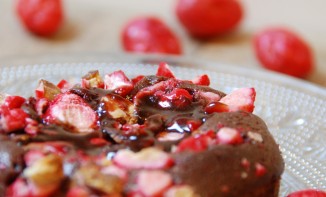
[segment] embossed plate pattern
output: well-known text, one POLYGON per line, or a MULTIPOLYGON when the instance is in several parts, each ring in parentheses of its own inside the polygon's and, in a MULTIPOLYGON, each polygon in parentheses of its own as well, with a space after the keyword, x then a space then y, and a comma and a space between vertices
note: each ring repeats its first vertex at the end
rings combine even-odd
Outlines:
POLYGON ((59 58, 43 58, 47 61, 39 61, 35 59, 27 59, 25 63, 21 65, 14 64, 0 65, 0 91, 12 94, 21 94, 25 96, 31 95, 36 86, 39 79, 43 78, 53 82, 57 82, 62 79, 67 79, 78 82, 79 78, 90 70, 98 69, 102 74, 121 69, 125 71, 128 76, 134 76, 138 74, 156 74, 156 63, 163 60, 169 62, 176 76, 183 79, 190 79, 200 74, 207 73, 211 79, 211 86, 227 93, 238 87, 255 87, 257 92, 255 113, 264 119, 280 147, 286 164, 286 168, 282 179, 280 196, 284 196, 291 192, 307 188, 326 190, 326 96, 326 90, 308 83, 280 75, 266 72, 246 69, 223 64, 205 62, 185 58, 145 56, 114 56, 95 55, 87 57, 59 58), (44 64, 33 64, 46 62, 44 64))

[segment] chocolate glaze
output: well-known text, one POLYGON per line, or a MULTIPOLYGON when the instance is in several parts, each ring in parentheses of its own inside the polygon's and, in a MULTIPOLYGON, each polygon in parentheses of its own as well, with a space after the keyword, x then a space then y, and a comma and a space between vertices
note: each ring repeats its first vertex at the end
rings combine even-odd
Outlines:
MULTIPOLYGON (((219 113, 215 114, 204 123, 199 129, 201 131, 213 130, 218 131, 217 125, 221 124, 228 127, 241 129, 245 135, 250 131, 260 134, 263 138, 263 142, 259 142, 249 141, 240 145, 216 145, 205 151, 197 153, 188 151, 188 152, 177 153, 173 155, 176 164, 171 171, 176 181, 182 183, 188 184, 195 188, 196 192, 200 194, 204 197, 217 196, 225 197, 230 196, 253 196, 261 190, 269 186, 273 186, 279 180, 284 168, 284 163, 279 150, 278 146, 269 132, 264 122, 258 117, 252 114, 244 112, 234 112, 232 113, 219 113), (267 169, 266 174, 261 177, 255 176, 255 166, 256 162, 262 165, 267 169), (245 158, 251 163, 248 169, 241 165, 241 161, 245 158), (240 175, 246 173, 247 177, 243 179, 240 175), (226 187, 228 191, 223 192, 226 187)), ((276 196, 278 188, 271 187, 269 193, 265 191, 263 196, 276 196)))
POLYGON ((192 93, 195 93, 199 91, 206 92, 211 92, 216 94, 220 96, 221 98, 225 96, 226 94, 220 91, 214 89, 207 86, 204 86, 196 85, 190 82, 186 81, 181 81, 177 87, 180 88, 186 89, 192 93))
POLYGON ((182 88, 187 90, 191 92, 191 94, 193 94, 198 91, 207 92, 211 92, 217 94, 221 97, 224 97, 225 95, 226 94, 222 92, 214 89, 207 86, 204 86, 196 85, 189 81, 184 81, 158 76, 150 75, 152 76, 145 76, 143 79, 136 83, 135 87, 134 88, 131 92, 130 95, 131 98, 135 96, 139 91, 147 87, 151 86, 160 82, 163 81, 171 80, 176 82, 176 84, 175 88, 182 88))
POLYGON ((99 104, 102 97, 108 94, 113 94, 112 91, 106 90, 99 88, 95 88, 87 89, 76 86, 70 90, 68 91, 70 92, 78 95, 82 98, 95 110, 97 110, 99 104))
POLYGON ((164 81, 168 80, 168 78, 160 76, 150 75, 148 76, 146 76, 138 82, 135 85, 134 89, 131 91, 130 96, 131 97, 135 96, 140 90, 146 87, 151 86, 162 81, 164 81))
POLYGON ((15 142, 12 141, 7 137, 3 135, 0 135, 0 196, 5 193, 5 190, 8 185, 14 180, 17 175, 23 171, 24 165, 23 156, 24 152, 22 147, 18 146, 15 142))
POLYGON ((93 147, 90 143, 90 139, 94 138, 98 138, 101 137, 101 133, 96 131, 88 133, 80 133, 78 134, 70 132, 59 126, 55 125, 49 125, 51 126, 46 126, 43 128, 41 130, 36 136, 27 139, 31 142, 36 142, 57 141, 65 141, 70 143, 79 148, 83 149, 87 149, 93 147))
MULTIPOLYGON (((183 106, 176 106, 172 103, 165 103, 164 107, 159 104, 159 99, 153 95, 153 90, 149 89, 150 90, 137 90, 137 93, 134 97, 134 101, 136 108, 137 114, 141 120, 146 121, 145 124, 148 125, 156 125, 154 126, 160 129, 165 128, 169 131, 180 132, 182 133, 190 131, 188 127, 184 124, 189 120, 199 120, 203 121, 207 116, 204 112, 204 101, 195 99, 183 106), (162 125, 157 125, 158 122, 162 125)), ((161 88, 165 93, 169 93, 171 91, 175 88, 181 88, 187 90, 193 97, 199 91, 208 92, 212 92, 217 94, 221 97, 225 96, 225 94, 221 92, 205 86, 200 86, 192 84, 191 82, 172 79, 161 78, 153 76, 145 77, 145 78, 137 83, 136 85, 144 88, 162 81, 166 82, 169 86, 169 88, 161 88)))
MULTIPOLYGON (((101 103, 101 98, 105 96, 109 98, 117 98, 124 101, 124 98, 109 91, 97 88, 93 88, 88 90, 79 87, 75 87, 69 91, 80 96, 88 102, 94 110, 96 110, 99 116, 99 126, 104 138, 113 144, 123 144, 132 150, 137 151, 145 147, 156 145, 162 147, 166 150, 170 150, 172 146, 176 144, 179 141, 173 142, 159 142, 155 136, 158 132, 166 130, 170 132, 190 132, 189 128, 186 124, 187 120, 204 120, 207 116, 204 112, 202 103, 199 101, 194 102, 186 108, 180 110, 163 109, 158 107, 157 104, 146 95, 137 97, 138 104, 136 107, 136 112, 139 116, 139 122, 143 122, 146 126, 145 133, 138 135, 127 136, 122 134, 121 131, 114 126, 118 121, 109 116, 105 108, 103 103, 101 103)), ((145 87, 167 79, 163 77, 149 76, 140 81, 136 87, 145 87)), ((183 82, 178 82, 178 84, 183 84, 183 82)), ((187 82, 185 86, 189 87, 187 82)))

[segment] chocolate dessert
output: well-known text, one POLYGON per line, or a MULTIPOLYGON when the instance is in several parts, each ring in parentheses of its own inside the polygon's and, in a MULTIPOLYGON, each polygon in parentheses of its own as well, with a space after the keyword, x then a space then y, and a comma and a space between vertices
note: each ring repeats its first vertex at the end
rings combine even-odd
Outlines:
POLYGON ((80 84, 70 84, 62 79, 57 85, 42 79, 35 91, 35 96, 28 98, 2 94, 0 98, 0 196, 13 197, 48 197, 52 196, 83 197, 91 196, 108 197, 229 197, 239 196, 252 197, 277 197, 284 163, 279 149, 263 120, 253 114, 256 93, 254 88, 241 88, 227 94, 209 87, 210 82, 207 75, 202 75, 192 80, 181 80, 176 78, 166 63, 161 63, 156 74, 151 76, 138 76, 130 80, 121 70, 103 76, 97 71, 91 71, 83 77, 80 84))

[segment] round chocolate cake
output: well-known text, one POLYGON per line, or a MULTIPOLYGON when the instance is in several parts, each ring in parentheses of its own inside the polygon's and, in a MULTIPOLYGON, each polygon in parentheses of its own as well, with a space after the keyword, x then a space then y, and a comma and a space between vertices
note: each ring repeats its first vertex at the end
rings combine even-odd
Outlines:
POLYGON ((63 79, 57 85, 41 79, 34 96, 29 98, 2 94, 0 98, 0 196, 11 197, 44 197, 53 196, 82 197, 124 197, 221 197, 234 196, 256 197, 260 196, 277 197, 284 164, 279 149, 263 120, 253 114, 255 97, 256 93, 254 88, 241 88, 227 94, 209 87, 210 82, 207 75, 202 75, 192 80, 178 80, 165 63, 161 63, 156 74, 151 76, 138 76, 130 80, 121 70, 101 76, 98 71, 91 71, 83 77, 80 84, 70 84, 63 79))

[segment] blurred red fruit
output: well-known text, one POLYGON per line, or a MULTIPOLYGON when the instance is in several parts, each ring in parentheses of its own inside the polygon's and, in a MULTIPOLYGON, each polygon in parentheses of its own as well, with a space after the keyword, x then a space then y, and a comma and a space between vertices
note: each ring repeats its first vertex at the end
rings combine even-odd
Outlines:
POLYGON ((16 7, 18 15, 21 21, 26 28, 33 33, 42 36, 49 36, 55 33, 59 28, 62 23, 63 19, 63 14, 62 9, 61 0, 18 0, 16 7))
POLYGON ((241 20, 243 16, 243 12, 241 4, 236 0, 178 0, 176 7, 176 14, 180 21, 191 35, 202 38, 215 36, 217 35, 226 33, 232 30, 238 25, 241 20))
POLYGON ((153 53, 178 54, 182 54, 181 46, 178 39, 175 35, 169 28, 167 25, 157 18, 151 17, 142 17, 144 18, 139 18, 132 21, 128 23, 126 27, 123 29, 122 36, 122 42, 123 46, 126 51, 134 52, 153 53))
POLYGON ((287 197, 326 197, 326 192, 318 190, 310 189, 306 189, 308 190, 305 190, 294 192, 288 195, 287 197))
POLYGON ((254 42, 253 40, 254 48, 255 52, 258 59, 263 66, 268 69, 286 74, 296 77, 300 77, 302 78, 308 75, 312 70, 314 66, 313 63, 313 55, 311 50, 308 44, 301 38, 293 32, 285 29, 279 28, 271 28, 260 32, 254 36, 254 42))

